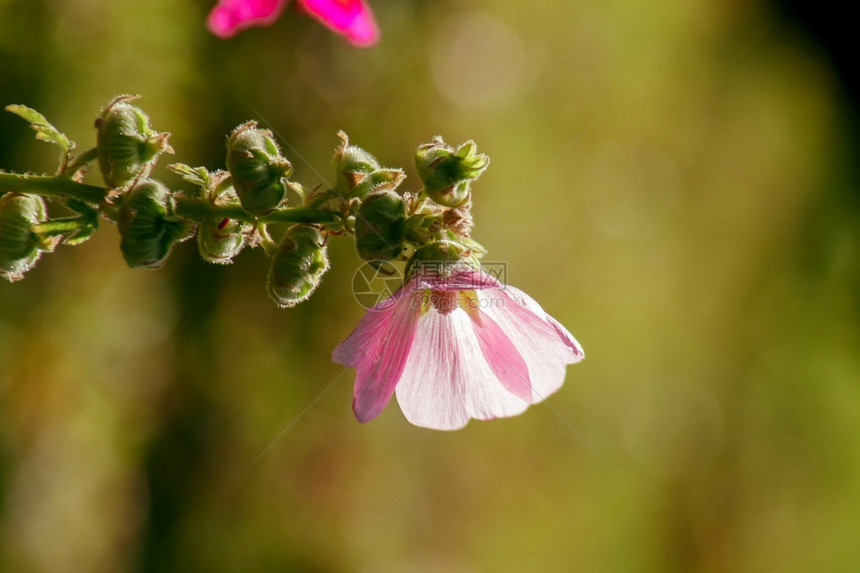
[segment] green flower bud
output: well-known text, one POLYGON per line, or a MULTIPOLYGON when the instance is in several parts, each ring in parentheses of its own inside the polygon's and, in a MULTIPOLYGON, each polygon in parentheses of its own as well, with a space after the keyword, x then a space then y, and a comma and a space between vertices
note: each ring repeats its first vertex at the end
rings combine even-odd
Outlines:
POLYGON ((99 165, 105 182, 113 188, 123 187, 139 177, 146 177, 160 154, 165 151, 173 153, 173 149, 168 144, 169 133, 158 133, 151 128, 148 116, 139 108, 128 103, 140 96, 123 95, 117 97, 106 106, 96 121, 99 165))
POLYGON ((227 157, 226 164, 231 176, 233 186, 244 209, 256 215, 264 215, 276 208, 285 199, 287 187, 284 179, 292 173, 292 165, 282 154, 270 131, 257 128, 256 122, 251 121, 237 127, 230 136, 227 143, 227 157))
POLYGON ((394 192, 386 191, 384 192, 371 194, 362 202, 355 220, 355 229, 356 245, 359 255, 366 260, 389 260, 398 256, 402 251, 405 234, 406 208, 402 198, 394 192))
POLYGON ((336 185, 341 194, 345 196, 351 196, 354 188, 369 174, 380 168, 378 161, 368 152, 361 148, 349 144, 348 136, 342 131, 337 133, 342 143, 335 152, 332 161, 336 178, 336 185))
POLYGON ((405 173, 400 169, 394 169, 382 168, 366 175, 352 188, 351 197, 364 198, 371 193, 386 191, 392 191, 398 187, 401 182, 406 178, 405 173))
POLYGON ((411 279, 415 272, 423 272, 430 273, 436 276, 445 276, 453 266, 465 262, 477 267, 477 263, 471 260, 471 252, 469 248, 459 243, 451 241, 437 241, 417 249, 407 263, 405 270, 406 281, 411 279))
POLYGON ((0 276, 12 282, 23 279, 25 273, 35 266, 42 253, 47 247, 33 230, 33 226, 46 221, 46 209, 42 197, 12 193, 7 193, 0 196, 0 276))
POLYGON ((236 255, 241 251, 245 244, 246 237, 244 233, 247 227, 239 221, 232 219, 208 218, 200 223, 198 230, 198 246, 202 258, 209 262, 219 264, 229 264, 236 255))
POLYGON ((146 180, 133 185, 124 196, 120 209, 118 227, 121 237, 120 248, 128 265, 133 268, 157 268, 161 267, 175 244, 189 238, 193 233, 193 226, 187 222, 171 218, 171 192, 162 184, 153 180, 146 180))
POLYGON ((341 195, 348 197, 354 197, 363 198, 371 192, 378 191, 393 190, 400 184, 405 177, 405 173, 399 169, 390 169, 381 167, 377 160, 369 153, 361 148, 350 144, 347 136, 343 131, 337 134, 342 140, 341 146, 337 149, 333 158, 333 165, 336 177, 336 186, 341 195))
POLYGON ((306 225, 296 225, 287 232, 278 247, 271 264, 268 276, 268 290, 275 303, 282 307, 291 307, 308 299, 320 283, 322 276, 330 267, 323 235, 317 228, 306 225))
MULTIPOLYGON (((220 217, 206 217, 199 223, 197 236, 199 252, 204 260, 217 264, 229 264, 245 245, 251 226, 238 220, 220 217)), ((223 207, 238 207, 239 203, 234 189, 230 186, 222 187, 229 184, 229 175, 221 170, 213 173, 206 173, 203 192, 206 198, 213 203, 223 207)))
POLYGON ((458 207, 469 197, 470 183, 478 178, 490 163, 487 155, 477 154, 477 145, 471 141, 462 144, 456 151, 445 143, 439 136, 430 143, 420 146, 416 152, 416 165, 419 176, 429 197, 438 204, 449 207, 458 207))

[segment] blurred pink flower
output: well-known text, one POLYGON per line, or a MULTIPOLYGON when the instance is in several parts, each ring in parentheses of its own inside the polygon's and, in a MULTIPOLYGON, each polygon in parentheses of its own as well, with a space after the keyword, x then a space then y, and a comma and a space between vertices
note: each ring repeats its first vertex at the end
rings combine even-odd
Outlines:
POLYGON ((483 272, 462 265, 447 276, 415 276, 390 298, 369 310, 349 337, 334 349, 332 361, 357 369, 353 407, 358 422, 366 422, 378 416, 394 393, 406 418, 415 425, 444 430, 460 429, 471 419, 490 419, 516 415, 555 392, 563 383, 567 365, 584 359, 582 348, 569 332, 549 315, 530 297, 516 288, 503 285, 483 272))
MULTIPOLYGON (((363 0, 296 0, 299 7, 334 31, 344 36, 356 46, 364 47, 373 45, 378 41, 379 31, 371 9, 363 0)), ((279 17, 288 0, 220 0, 209 14, 207 23, 210 31, 221 38, 229 38, 247 27, 270 25, 279 17)))

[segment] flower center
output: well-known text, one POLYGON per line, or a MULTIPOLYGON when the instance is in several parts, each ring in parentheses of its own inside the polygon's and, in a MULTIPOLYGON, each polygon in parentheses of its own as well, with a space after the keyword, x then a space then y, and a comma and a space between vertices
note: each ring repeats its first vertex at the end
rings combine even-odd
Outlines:
POLYGON ((479 308, 479 301, 475 291, 470 290, 454 291, 444 291, 427 289, 422 293, 421 302, 421 309, 422 313, 428 312, 432 306, 440 314, 445 315, 456 309, 464 310, 474 318, 479 308))

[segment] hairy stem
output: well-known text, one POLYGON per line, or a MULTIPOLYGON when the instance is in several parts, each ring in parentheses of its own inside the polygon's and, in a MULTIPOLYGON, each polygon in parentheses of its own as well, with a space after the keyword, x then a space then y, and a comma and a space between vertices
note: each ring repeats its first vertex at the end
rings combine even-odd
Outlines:
POLYGON ((45 196, 67 196, 91 203, 101 203, 106 199, 107 189, 100 187, 79 183, 67 178, 58 176, 32 175, 8 173, 0 173, 0 191, 5 192, 30 193, 45 196))
POLYGON ((215 217, 228 218, 245 222, 266 224, 277 223, 303 223, 324 224, 338 222, 341 217, 340 213, 301 207, 285 208, 273 211, 265 216, 257 217, 247 212, 238 205, 216 205, 205 199, 187 197, 180 195, 174 196, 175 214, 180 217, 199 222, 208 217, 215 217))

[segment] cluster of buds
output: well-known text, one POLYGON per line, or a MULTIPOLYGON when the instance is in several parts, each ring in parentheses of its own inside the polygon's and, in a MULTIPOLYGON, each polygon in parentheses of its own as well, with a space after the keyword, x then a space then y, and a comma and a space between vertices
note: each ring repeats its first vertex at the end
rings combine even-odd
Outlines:
POLYGON ((177 191, 151 176, 162 154, 175 152, 168 143, 169 133, 155 131, 147 114, 134 103, 138 96, 122 95, 107 103, 96 120, 96 147, 75 156, 75 144, 37 112, 21 105, 6 108, 29 121, 38 138, 61 146, 60 168, 53 177, 0 173, 0 273, 9 280, 20 280, 44 254, 60 244, 77 244, 89 238, 103 219, 116 224, 121 237, 120 250, 130 268, 160 268, 177 244, 195 236, 202 259, 217 264, 229 264, 246 246, 261 247, 270 259, 267 291, 278 306, 291 307, 309 298, 330 266, 326 245, 330 236, 353 236, 359 257, 374 264, 400 261, 409 270, 418 262, 434 260, 477 260, 484 250, 471 239, 470 185, 486 168, 488 160, 471 141, 453 149, 438 138, 418 148, 415 161, 422 188, 414 192, 399 189, 406 177, 404 170, 384 167, 372 154, 352 144, 343 132, 333 157, 334 185, 327 187, 317 186, 310 191, 290 178, 293 165, 283 154, 272 132, 250 121, 239 126, 227 137, 225 169, 215 170, 175 163, 168 168, 192 187, 177 191), (105 188, 82 182, 90 163, 98 164, 105 188), (77 213, 74 217, 51 218, 48 213, 56 202, 77 213), (280 239, 271 238, 273 228, 283 231, 280 239))
POLYGON ((477 148, 473 141, 466 142, 455 150, 437 136, 432 142, 419 147, 416 153, 415 163, 423 188, 417 192, 397 193, 398 179, 381 189, 377 188, 367 194, 358 210, 355 226, 356 245, 360 257, 371 262, 404 260, 408 272, 417 262, 472 259, 474 263, 485 251, 470 238, 472 225, 471 210, 471 182, 477 179, 489 165, 489 157, 477 153, 477 148))

